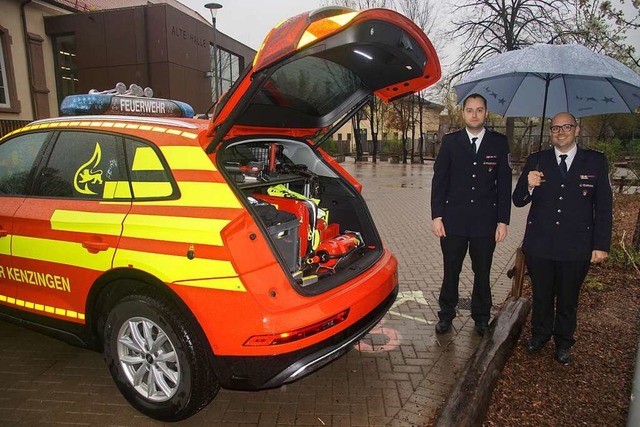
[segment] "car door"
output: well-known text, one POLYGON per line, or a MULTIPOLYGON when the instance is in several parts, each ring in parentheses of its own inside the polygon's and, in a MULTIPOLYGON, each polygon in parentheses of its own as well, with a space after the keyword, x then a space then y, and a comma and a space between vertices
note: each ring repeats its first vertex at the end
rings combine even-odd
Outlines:
POLYGON ((51 133, 47 132, 34 132, 20 135, 5 139, 0 145, 0 303, 16 308, 16 283, 11 256, 11 245, 13 233, 13 217, 18 208, 23 204, 33 171, 45 144, 51 133))
POLYGON ((84 322, 84 308, 89 289, 99 276, 111 269, 112 261, 122 230, 122 223, 130 208, 130 185, 126 176, 122 137, 116 134, 81 130, 65 130, 57 133, 55 141, 45 154, 42 166, 37 171, 32 190, 14 214, 12 249, 13 270, 17 287, 16 295, 26 309, 47 316, 80 323, 84 322))

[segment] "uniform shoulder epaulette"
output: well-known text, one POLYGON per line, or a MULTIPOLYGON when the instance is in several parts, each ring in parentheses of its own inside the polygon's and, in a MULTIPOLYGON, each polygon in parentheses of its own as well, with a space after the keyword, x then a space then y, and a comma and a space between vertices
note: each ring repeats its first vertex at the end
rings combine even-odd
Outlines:
POLYGON ((587 150, 595 152, 602 154, 604 154, 604 152, 591 147, 586 147, 582 149, 587 150))
POLYGON ((506 135, 493 129, 487 129, 485 130, 494 134, 506 137, 506 135))
POLYGON ((539 150, 530 152, 528 156, 535 155, 543 152, 549 150, 547 149, 541 149, 539 150))
POLYGON ((457 132, 461 129, 454 129, 452 130, 451 130, 445 133, 444 135, 449 135, 457 132))

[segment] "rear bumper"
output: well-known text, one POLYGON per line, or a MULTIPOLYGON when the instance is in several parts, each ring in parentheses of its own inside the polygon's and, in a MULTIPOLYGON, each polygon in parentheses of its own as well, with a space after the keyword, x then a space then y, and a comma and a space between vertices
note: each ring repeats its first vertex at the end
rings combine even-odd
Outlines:
POLYGON ((346 353, 354 343, 358 341, 374 327, 387 312, 395 300, 398 292, 397 283, 391 293, 376 307, 365 316, 349 327, 333 336, 325 340, 298 351, 272 356, 216 356, 214 363, 216 374, 223 387, 232 389, 247 390, 253 390, 276 387, 299 379, 329 363, 346 353))

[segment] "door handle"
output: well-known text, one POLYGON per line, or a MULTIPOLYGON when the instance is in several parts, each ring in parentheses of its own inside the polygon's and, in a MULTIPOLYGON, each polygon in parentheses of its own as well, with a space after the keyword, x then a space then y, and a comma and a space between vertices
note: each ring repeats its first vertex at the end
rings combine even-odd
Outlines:
POLYGON ((96 254, 101 251, 107 250, 109 247, 108 243, 102 242, 88 241, 84 241, 86 242, 82 242, 82 247, 88 250, 89 253, 96 254))

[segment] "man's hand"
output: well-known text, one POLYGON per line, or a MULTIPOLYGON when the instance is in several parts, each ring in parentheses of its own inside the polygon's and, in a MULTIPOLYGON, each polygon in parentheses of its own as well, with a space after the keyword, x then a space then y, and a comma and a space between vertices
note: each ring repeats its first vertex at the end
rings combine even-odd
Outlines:
POLYGON ((529 191, 531 191, 536 187, 540 185, 543 181, 544 175, 542 172, 538 171, 530 171, 528 174, 528 187, 529 191))
POLYGON ((495 234, 495 238, 496 242, 500 242, 504 240, 506 238, 507 234, 507 225, 503 223, 498 223, 497 226, 495 234))
POLYGON ((593 263, 599 263, 605 260, 608 256, 608 252, 597 250, 593 250, 590 262, 593 263))
POLYGON ((442 220, 442 217, 437 217, 439 218, 434 218, 432 222, 432 231, 434 235, 440 238, 442 237, 446 237, 446 236, 445 228, 442 220))

